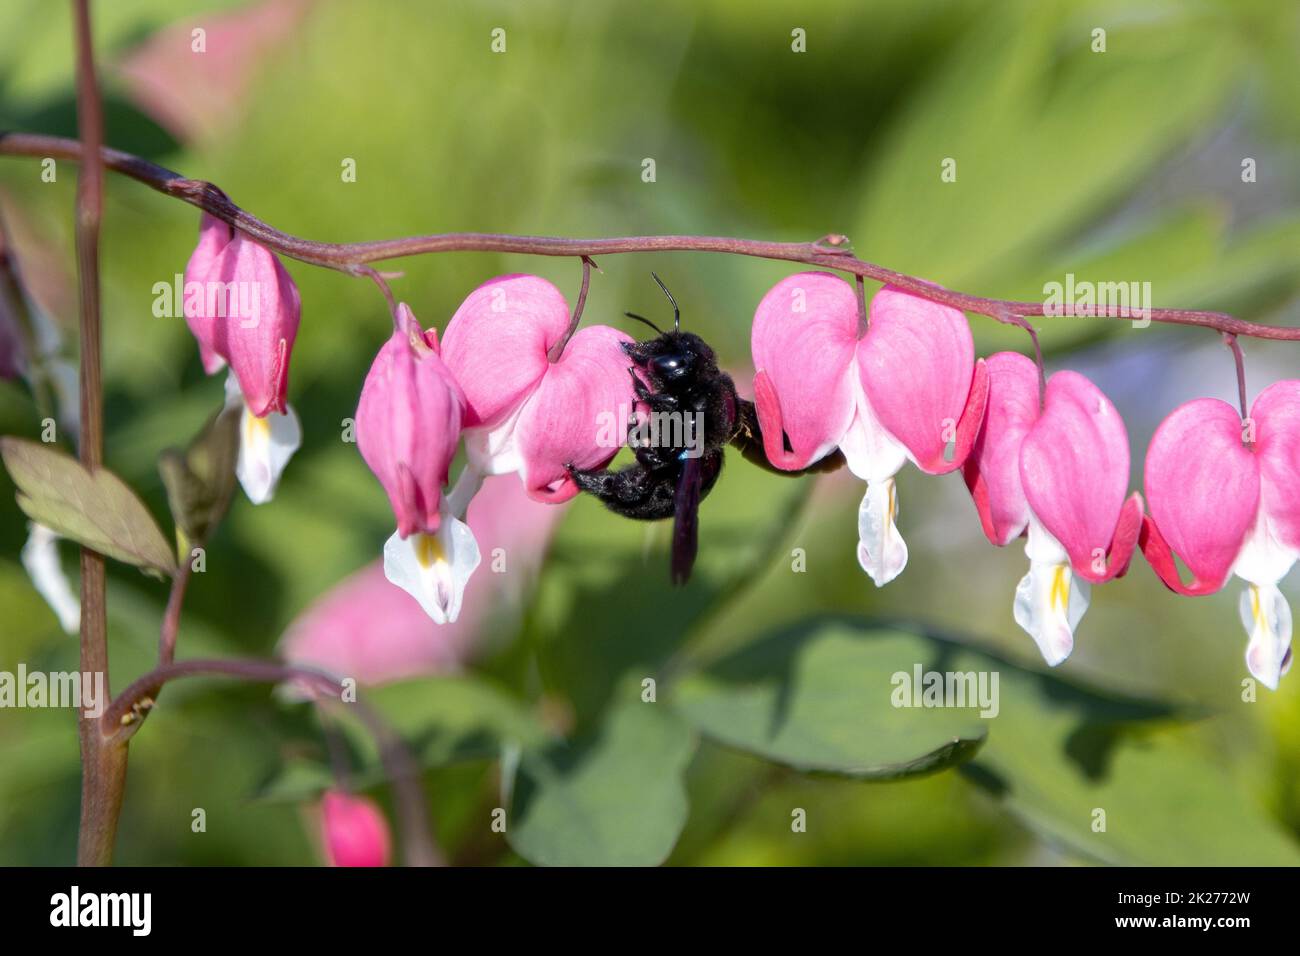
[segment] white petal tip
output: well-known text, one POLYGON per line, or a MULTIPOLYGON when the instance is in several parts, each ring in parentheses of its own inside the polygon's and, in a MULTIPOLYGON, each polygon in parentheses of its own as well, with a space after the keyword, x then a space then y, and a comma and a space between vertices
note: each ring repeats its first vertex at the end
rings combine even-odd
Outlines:
POLYGON ((281 476, 289 460, 302 443, 301 427, 295 412, 288 406, 284 414, 273 413, 263 418, 254 417, 245 406, 240 421, 240 444, 236 470, 241 486, 249 500, 256 505, 271 501, 281 476))
POLYGON ((468 525, 443 511, 438 532, 433 535, 416 533, 403 540, 396 532, 389 538, 384 547, 384 568, 387 579, 415 598, 428 616, 437 624, 455 623, 460 614, 465 586, 480 562, 479 548, 468 525))

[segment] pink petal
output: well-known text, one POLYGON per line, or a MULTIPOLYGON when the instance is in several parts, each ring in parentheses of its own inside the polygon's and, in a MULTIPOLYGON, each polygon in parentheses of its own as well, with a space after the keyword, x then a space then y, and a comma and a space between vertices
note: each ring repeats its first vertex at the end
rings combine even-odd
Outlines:
POLYGON ((755 370, 755 403, 768 459, 777 467, 788 470, 800 469, 833 451, 853 420, 854 398, 849 371, 857 339, 857 303, 852 287, 840 278, 824 272, 806 272, 785 278, 765 294, 755 313, 751 342, 755 370))
POLYGON ((250 411, 257 417, 285 411, 290 353, 297 333, 301 311, 300 297, 295 284, 278 258, 266 248, 238 231, 220 255, 215 270, 216 278, 225 283, 234 283, 240 306, 218 321, 225 331, 218 337, 225 347, 225 355, 236 376, 250 411))
POLYGON ((228 224, 204 212, 201 217, 198 243, 187 264, 184 277, 184 312, 187 324, 198 342, 201 361, 206 373, 210 375, 220 370, 226 363, 224 315, 217 315, 215 293, 212 284, 220 281, 221 256, 234 237, 234 231, 228 224))
POLYGON ((1256 451, 1262 471, 1262 504, 1273 528, 1283 543, 1291 549, 1300 550, 1300 380, 1282 380, 1271 385, 1258 396, 1251 409, 1251 415, 1256 427, 1256 451))
POLYGON ((1032 511, 1065 549, 1077 574, 1096 583, 1117 576, 1125 570, 1140 530, 1142 510, 1133 513, 1134 502, 1125 503, 1130 464, 1127 433, 1119 413, 1105 395, 1085 377, 1069 370, 1054 374, 1047 384, 1043 411, 1022 442, 1020 464, 1022 486, 1032 511), (1122 510, 1125 517, 1124 536, 1117 536, 1122 510))
POLYGON ((507 275, 490 280, 473 291, 458 308, 442 335, 442 355, 464 392, 468 404, 465 428, 496 425, 533 393, 549 366, 547 351, 566 334, 570 321, 569 307, 563 295, 548 281, 532 275, 507 275))
POLYGON ((340 867, 380 867, 388 865, 391 855, 391 842, 388 825, 378 805, 368 799, 337 791, 330 791, 323 794, 321 808, 323 840, 330 865, 340 867))
POLYGON ((571 499, 579 490, 567 471, 568 465, 584 471, 608 464, 626 439, 628 417, 635 411, 636 401, 629 369, 632 365, 621 344, 634 341, 627 334, 606 326, 590 326, 579 330, 567 344, 560 360, 547 368, 539 386, 523 407, 516 430, 524 464, 521 476, 530 495, 537 500, 555 503, 571 499))
POLYGON ((987 412, 983 426, 963 466, 965 480, 979 513, 983 530, 993 545, 1004 546, 1024 532, 1029 522, 1030 510, 1021 485, 1019 461, 1022 441, 1039 415, 1039 378, 1036 363, 1019 353, 1001 352, 987 358, 987 412))
POLYGON ((932 474, 946 473, 962 466, 963 457, 944 460, 947 443, 956 437, 960 421, 967 416, 967 450, 984 409, 981 402, 966 415, 975 369, 973 339, 964 313, 886 285, 871 299, 868 333, 857 345, 857 358, 863 389, 880 424, 905 446, 918 467, 932 474))
POLYGON ((127 54, 115 71, 122 77, 128 95, 144 112, 183 141, 216 133, 235 120, 257 84, 263 64, 298 40, 297 28, 311 0, 264 0, 224 14, 208 10, 160 29, 127 54), (192 31, 198 26, 206 30, 206 53, 194 52, 192 31))
POLYGON ((449 468, 459 442, 465 400, 446 365, 435 352, 419 352, 411 346, 410 335, 419 335, 419 326, 411 315, 410 330, 395 331, 376 356, 364 383, 356 414, 356 438, 361 455, 387 491, 396 519, 398 532, 403 538, 417 531, 432 533, 438 531, 441 489, 447 482, 449 468))
POLYGON ((1229 405, 1216 399, 1198 399, 1180 406, 1161 422, 1148 448, 1145 466, 1145 489, 1150 511, 1142 536, 1143 553, 1167 586, 1182 594, 1205 594, 1220 590, 1231 571, 1245 537, 1255 521, 1260 497, 1259 463, 1243 444, 1241 415, 1229 405), (1175 554, 1183 560, 1194 577, 1191 585, 1183 585, 1173 558, 1175 554))

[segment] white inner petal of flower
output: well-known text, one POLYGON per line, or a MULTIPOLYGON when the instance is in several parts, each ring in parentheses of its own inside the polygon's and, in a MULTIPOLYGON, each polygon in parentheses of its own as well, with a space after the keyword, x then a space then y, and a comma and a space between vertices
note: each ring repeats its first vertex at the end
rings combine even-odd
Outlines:
POLYGON ((225 387, 227 408, 239 407, 241 411, 239 435, 240 441, 236 469, 237 478, 252 504, 262 504, 271 500, 281 475, 291 457, 301 445, 302 435, 300 423, 292 407, 286 406, 286 414, 272 413, 262 419, 252 415, 245 402, 233 371, 228 374, 225 387))
POLYGON ((908 461, 906 449, 878 421, 863 391, 855 362, 850 367, 855 398, 855 415, 839 445, 850 471, 860 479, 870 482, 893 477, 908 461))
POLYGON ((464 430, 465 449, 469 465, 483 475, 499 475, 523 471, 523 461, 516 442, 515 429, 526 402, 521 402, 509 415, 496 425, 489 427, 480 426, 464 430))
POLYGON ((906 566, 908 555, 907 547, 895 524, 898 508, 896 482, 891 478, 869 481, 859 509, 859 535, 858 558, 860 565, 879 588, 898 576, 906 566))
POLYGON ((236 471, 241 485, 249 499, 255 504, 262 504, 271 500, 279 480, 289 460, 301 444, 301 427, 292 407, 286 407, 286 414, 273 413, 263 418, 255 417, 245 406, 241 419, 239 452, 236 471))
POLYGON ((1293 566, 1300 554, 1284 545, 1277 537, 1265 512, 1261 507, 1254 526, 1246 538, 1232 571, 1250 585, 1243 591, 1239 605, 1241 619, 1249 638, 1245 658, 1250 673, 1271 689, 1276 689, 1281 677, 1289 669, 1291 658, 1292 617, 1289 604, 1276 586, 1293 566))
POLYGON ((1250 673, 1272 690, 1276 690, 1281 677, 1289 670, 1291 661, 1292 616, 1288 602, 1275 585, 1251 585, 1242 592, 1239 607, 1242 622, 1249 636, 1245 659, 1250 673))
POLYGON ((1013 610, 1015 620, 1034 640, 1047 663, 1052 667, 1062 663, 1073 650, 1073 634, 1089 605, 1091 588, 1086 580, 1075 581, 1067 554, 1062 546, 1041 524, 1036 517, 1031 514, 1025 551, 1030 560, 1030 571, 1019 583, 1016 589, 1013 610))
POLYGON ((466 584, 481 560, 478 545, 469 526, 449 513, 444 506, 438 532, 434 535, 416 533, 403 540, 396 532, 386 542, 384 550, 384 568, 387 579, 414 597, 431 619, 440 624, 456 621, 461 609, 466 584))

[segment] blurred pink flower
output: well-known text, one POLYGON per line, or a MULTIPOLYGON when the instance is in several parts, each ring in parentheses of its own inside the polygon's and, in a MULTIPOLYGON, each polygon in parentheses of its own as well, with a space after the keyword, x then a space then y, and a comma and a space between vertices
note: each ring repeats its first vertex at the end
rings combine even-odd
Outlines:
POLYGON ((326 791, 321 800, 321 821, 324 849, 330 865, 338 867, 383 867, 389 864, 391 857, 391 839, 387 821, 376 803, 372 800, 338 791, 326 791))
POLYGON ((291 662, 316 666, 336 675, 372 685, 421 675, 454 672, 471 657, 491 616, 516 605, 527 593, 563 509, 542 507, 530 500, 519 483, 507 477, 488 479, 469 507, 468 523, 495 573, 481 574, 467 591, 460 616, 455 622, 438 625, 427 615, 415 598, 386 579, 381 561, 372 563, 328 592, 292 622, 281 641, 281 654, 291 662))
POLYGON ((228 13, 212 13, 185 18, 158 31, 131 52, 116 67, 132 100, 147 114, 182 141, 214 135, 235 121, 254 87, 260 66, 276 51, 284 51, 311 4, 311 0, 265 0, 228 13), (202 50, 196 49, 200 42, 194 31, 202 28, 202 50))

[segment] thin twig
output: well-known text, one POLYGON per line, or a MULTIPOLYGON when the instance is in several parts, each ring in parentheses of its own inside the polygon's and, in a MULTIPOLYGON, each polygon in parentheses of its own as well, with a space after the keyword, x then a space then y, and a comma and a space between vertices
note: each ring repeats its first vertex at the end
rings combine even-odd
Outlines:
MULTIPOLYGON (((1001 311, 1023 316, 1045 316, 1049 307, 1045 303, 1002 300, 953 292, 931 282, 855 258, 844 235, 830 234, 812 242, 770 242, 727 237, 676 235, 583 239, 460 232, 353 243, 334 244, 302 239, 276 229, 235 205, 219 188, 208 182, 191 179, 128 153, 105 147, 101 155, 107 167, 197 207, 235 227, 268 248, 297 260, 357 275, 359 265, 417 255, 448 252, 490 252, 558 256, 584 256, 673 251, 711 252, 795 262, 852 273, 964 311, 994 317, 1001 311)), ((1217 311, 1152 308, 1149 317, 1151 321, 1211 328, 1241 336, 1300 341, 1300 328, 1275 327, 1245 321, 1217 311)), ((75 140, 30 133, 0 132, 0 155, 19 155, 79 160, 81 147, 75 140)))
POLYGON ((1240 411, 1243 422, 1249 418, 1249 413, 1243 352, 1235 334, 1224 333, 1223 338, 1225 343, 1231 351, 1234 357, 1238 386, 1240 411))
POLYGON ((1033 325, 1025 318, 1008 312, 993 316, 998 322, 1020 328, 1027 332, 1032 342, 1036 366, 1038 371, 1040 408, 1045 401, 1046 377, 1042 350, 1037 332, 1033 325))
MULTIPOLYGON (((324 671, 309 667, 262 660, 229 659, 225 660, 190 660, 163 664, 138 678, 110 702, 101 719, 115 742, 124 743, 137 732, 163 686, 172 680, 196 676, 221 676, 261 683, 302 682, 331 699, 340 699, 346 687, 337 679, 324 671)), ((358 699, 348 704, 375 738, 383 764, 392 784, 407 866, 434 866, 442 863, 430 833, 418 767, 403 742, 373 709, 358 699)))
POLYGON ((582 277, 580 289, 569 326, 562 338, 554 344, 548 352, 548 361, 553 364, 558 361, 562 355, 567 344, 576 332, 580 324, 589 289, 591 271, 595 264, 592 259, 585 255, 581 257, 582 269, 582 277))

